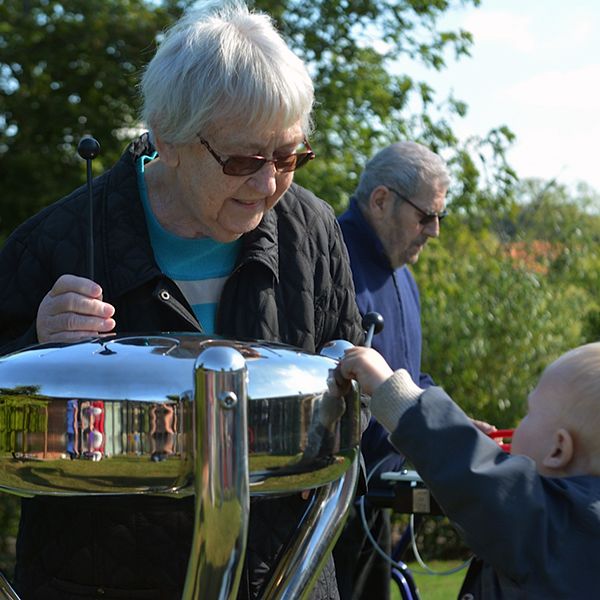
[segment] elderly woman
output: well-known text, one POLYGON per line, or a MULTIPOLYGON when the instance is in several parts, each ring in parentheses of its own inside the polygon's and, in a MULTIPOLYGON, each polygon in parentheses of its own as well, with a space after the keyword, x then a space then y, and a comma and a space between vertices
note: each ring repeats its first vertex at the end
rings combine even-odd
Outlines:
MULTIPOLYGON (((244 4, 233 2, 186 14, 167 34, 142 77, 143 117, 150 130, 130 145, 117 163, 93 182, 95 220, 94 282, 86 277, 87 193, 82 187, 32 218, 13 232, 0 255, 0 354, 39 342, 66 342, 113 331, 137 332, 164 330, 213 332, 232 337, 282 341, 312 352, 331 339, 342 338, 358 343, 362 335, 345 247, 330 207, 293 181, 293 172, 314 158, 308 139, 314 89, 304 64, 287 47, 266 15, 249 12, 244 4)), ((181 598, 193 524, 193 501, 138 496, 95 499, 41 498, 23 500, 17 552, 16 587, 25 598, 181 598)), ((240 590, 240 598, 258 598, 280 547, 287 541, 306 505, 296 496, 252 502, 246 569, 240 590)), ((313 591, 313 598, 337 598, 331 560, 313 591)))

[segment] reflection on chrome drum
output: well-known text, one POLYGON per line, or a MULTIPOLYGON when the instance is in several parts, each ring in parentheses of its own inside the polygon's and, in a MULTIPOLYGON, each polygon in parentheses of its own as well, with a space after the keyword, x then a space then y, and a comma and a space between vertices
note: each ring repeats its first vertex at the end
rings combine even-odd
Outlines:
MULTIPOLYGON (((349 343, 337 340, 317 355, 273 343, 232 341, 190 333, 106 337, 69 345, 39 345, 0 359, 0 490, 23 495, 166 494, 175 496, 196 495, 197 538, 189 563, 184 598, 235 598, 245 549, 250 495, 287 494, 318 488, 296 538, 282 558, 265 596, 271 598, 304 598, 318 573, 315 568, 334 542, 352 498, 356 479, 360 421, 359 393, 355 387, 338 399, 327 390, 328 375, 349 343), (237 514, 239 535, 225 544, 231 558, 226 565, 216 564, 223 555, 223 540, 209 540, 205 520, 229 519, 237 514), (202 573, 216 571, 222 575, 219 581, 202 573)), ((0 597, 15 598, 0 584, 0 597)))

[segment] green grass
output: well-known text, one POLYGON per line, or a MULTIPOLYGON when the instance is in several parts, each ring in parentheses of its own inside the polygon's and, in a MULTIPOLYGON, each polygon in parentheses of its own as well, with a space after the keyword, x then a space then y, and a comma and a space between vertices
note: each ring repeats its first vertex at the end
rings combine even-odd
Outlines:
MULTIPOLYGON (((430 575, 420 574, 424 571, 417 563, 410 563, 409 566, 414 575, 421 600, 455 600, 458 596, 460 588, 466 574, 466 569, 450 575, 430 575)), ((435 571, 446 571, 451 569, 462 563, 459 561, 432 561, 427 563, 428 567, 435 571)), ((392 600, 400 600, 400 595, 396 586, 392 584, 392 600)))

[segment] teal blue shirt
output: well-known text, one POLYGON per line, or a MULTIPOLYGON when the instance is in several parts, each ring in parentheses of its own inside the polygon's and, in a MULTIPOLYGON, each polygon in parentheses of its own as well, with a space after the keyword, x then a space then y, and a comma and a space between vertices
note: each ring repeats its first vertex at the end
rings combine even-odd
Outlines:
POLYGON ((145 163, 155 158, 156 154, 152 156, 143 156, 138 161, 138 185, 144 207, 150 239, 156 261, 161 271, 176 283, 191 306, 204 331, 208 333, 214 333, 216 312, 222 289, 228 277, 233 270, 238 256, 241 242, 237 240, 230 243, 221 243, 207 237, 201 238, 183 238, 168 231, 158 222, 149 205, 144 178, 145 163))

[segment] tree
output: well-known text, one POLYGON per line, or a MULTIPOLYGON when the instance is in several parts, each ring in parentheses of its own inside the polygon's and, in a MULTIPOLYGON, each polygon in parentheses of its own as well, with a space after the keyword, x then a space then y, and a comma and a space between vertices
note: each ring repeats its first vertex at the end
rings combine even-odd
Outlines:
MULTIPOLYGON (((256 0, 256 8, 270 12, 296 52, 306 60, 316 82, 316 130, 312 141, 319 158, 297 174, 298 180, 339 209, 344 206, 366 161, 375 150, 395 140, 411 138, 425 143, 448 158, 456 177, 452 196, 457 207, 471 210, 486 203, 502 204, 509 195, 514 174, 503 158, 513 136, 504 126, 461 146, 452 132, 452 120, 466 113, 465 104, 452 98, 439 102, 431 86, 394 72, 399 57, 420 61, 434 69, 444 69, 447 54, 467 56, 472 40, 468 31, 439 31, 438 20, 448 10, 461 4, 479 5, 480 0, 317 0, 309 3, 292 0, 256 0), (507 182, 494 192, 481 193, 491 181, 507 182), (414 100, 420 108, 415 112, 408 108, 414 100)), ((102 153, 93 163, 97 174, 113 163, 137 126, 138 101, 136 91, 140 70, 154 53, 154 37, 174 20, 191 1, 109 0, 0 0, 0 185, 4 193, 0 213, 0 238, 30 215, 85 181, 85 169, 75 150, 80 137, 89 133, 101 141, 102 153)))
POLYGON ((492 227, 473 230, 474 219, 465 214, 451 215, 444 223, 441 240, 430 245, 415 267, 422 294, 424 330, 424 364, 468 411, 501 425, 513 426, 525 412, 525 399, 544 367, 557 356, 578 345, 600 339, 600 261, 597 250, 600 239, 600 219, 597 193, 584 185, 573 191, 554 181, 522 180, 515 191, 519 201, 495 212, 492 227))
POLYGON ((423 369, 430 373, 471 416, 487 420, 499 427, 514 427, 526 411, 526 399, 545 366, 564 352, 586 341, 584 333, 586 311, 590 305, 590 296, 584 287, 553 280, 546 270, 538 270, 538 264, 520 260, 511 254, 509 244, 501 242, 495 233, 474 237, 466 224, 455 218, 444 230, 443 240, 430 245, 415 267, 421 291, 423 318, 423 369))
POLYGON ((0 211, 0 234, 6 234, 31 214, 83 183, 86 171, 76 152, 78 141, 87 133, 101 141, 102 153, 94 162, 94 172, 100 172, 117 158, 129 136, 128 130, 137 126, 136 86, 140 68, 152 55, 154 37, 173 19, 174 7, 150 4, 140 0, 71 0, 64 2, 45 0, 0 0, 0 187, 4 194, 0 211))
POLYGON ((398 61, 403 57, 420 62, 435 70, 443 69, 450 52, 457 58, 468 56, 472 41, 471 33, 464 31, 441 31, 438 26, 439 19, 446 12, 459 5, 480 5, 480 0, 316 0, 309 4, 296 0, 256 0, 255 5, 275 16, 281 30, 297 52, 310 66, 316 84, 315 143, 319 159, 298 175, 298 181, 332 204, 337 211, 343 208, 356 185, 364 165, 374 152, 387 144, 404 139, 418 140, 447 158, 454 173, 453 201, 457 206, 474 208, 482 205, 481 190, 489 188, 486 198, 502 205, 510 195, 516 176, 505 160, 505 151, 514 138, 507 127, 499 127, 481 137, 476 137, 461 145, 452 131, 452 120, 465 115, 467 108, 464 103, 453 98, 437 101, 435 92, 425 81, 416 81, 404 74, 396 74, 398 61), (505 183, 490 194, 492 180, 505 183), (420 107, 413 112, 412 105, 420 107))
POLYGON ((520 205, 502 220, 504 237, 514 244, 520 244, 545 272, 549 283, 559 294, 561 290, 576 289, 585 295, 586 300, 579 315, 582 328, 582 343, 586 341, 597 341, 600 337, 600 259, 597 250, 600 240, 600 195, 583 182, 573 190, 555 181, 546 182, 534 179, 520 181, 517 192, 521 199, 520 205))

